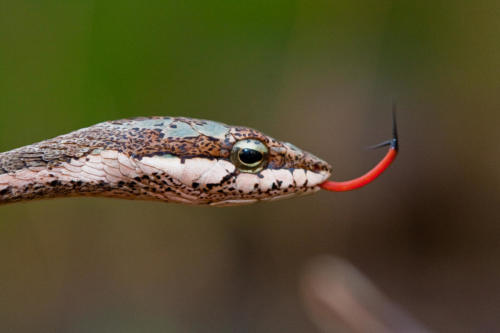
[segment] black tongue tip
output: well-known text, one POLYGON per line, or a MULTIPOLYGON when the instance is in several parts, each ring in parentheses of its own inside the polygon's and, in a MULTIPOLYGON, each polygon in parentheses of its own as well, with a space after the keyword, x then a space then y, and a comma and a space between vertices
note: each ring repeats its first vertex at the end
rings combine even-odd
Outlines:
POLYGON ((399 144, 397 127, 396 116, 396 107, 394 103, 392 113, 392 119, 393 123, 392 128, 392 138, 389 140, 384 141, 380 143, 367 147, 367 149, 375 149, 389 146, 397 151, 399 150, 399 144))
POLYGON ((392 113, 393 129, 392 127, 393 136, 391 140, 391 148, 394 148, 397 152, 399 149, 399 144, 397 127, 396 114, 396 105, 394 102, 393 106, 392 113))

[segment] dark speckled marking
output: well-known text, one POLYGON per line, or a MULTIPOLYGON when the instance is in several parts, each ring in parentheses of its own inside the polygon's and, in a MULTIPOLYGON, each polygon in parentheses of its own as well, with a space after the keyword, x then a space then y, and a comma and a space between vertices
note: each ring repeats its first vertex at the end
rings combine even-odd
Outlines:
MULTIPOLYGON (((98 154, 104 150, 115 150, 133 158, 140 160, 144 157, 167 154, 180 157, 182 161, 195 157, 229 160, 232 147, 236 141, 250 139, 259 140, 269 148, 267 169, 287 169, 291 172, 297 168, 315 171, 330 171, 331 167, 320 159, 288 143, 278 141, 251 128, 231 126, 211 121, 177 117, 141 117, 143 118, 126 119, 102 123, 51 139, 0 154, 0 174, 10 173, 27 168, 45 168, 50 169, 73 159, 85 158, 91 154, 98 154)), ((132 199, 169 200, 166 193, 180 197, 190 194, 197 197, 199 202, 209 203, 232 198, 241 199, 275 195, 286 192, 280 189, 282 182, 273 183, 271 189, 264 192, 255 185, 253 193, 243 194, 233 186, 239 170, 222 178, 221 183, 202 186, 195 181, 189 189, 177 180, 164 175, 142 176, 112 184, 81 181, 62 182, 57 180, 44 184, 30 184, 21 188, 8 187, 0 191, 0 202, 49 197, 87 195, 109 196, 132 199)), ((262 173, 257 173, 258 178, 263 178, 262 173)), ((301 191, 308 191, 304 185, 301 191)))
POLYGON ((229 160, 230 151, 235 140, 248 139, 260 140, 270 148, 268 168, 302 168, 312 170, 330 170, 330 166, 314 156, 297 148, 289 143, 282 143, 253 129, 242 127, 231 127, 217 122, 185 118, 150 117, 152 118, 143 118, 127 119, 102 123, 35 144, 0 154, 0 174, 36 166, 52 167, 71 160, 80 158, 87 155, 96 150, 117 150, 139 159, 145 156, 151 156, 161 154, 171 154, 176 156, 189 158, 194 157, 219 158, 229 160))

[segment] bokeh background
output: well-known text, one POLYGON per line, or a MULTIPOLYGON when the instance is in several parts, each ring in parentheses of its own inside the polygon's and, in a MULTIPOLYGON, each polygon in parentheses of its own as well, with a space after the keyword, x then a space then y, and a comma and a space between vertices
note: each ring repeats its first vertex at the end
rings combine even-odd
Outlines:
POLYGON ((256 128, 317 154, 334 165, 334 179, 341 180, 357 176, 378 162, 384 151, 364 151, 363 147, 389 138, 391 102, 397 101, 402 153, 394 165, 378 181, 359 191, 338 194, 323 192, 307 197, 245 207, 211 208, 106 199, 64 199, 0 206, 0 332, 317 332, 298 290, 304 267, 319 254, 331 254, 350 262, 372 280, 387 296, 427 326, 441 332, 493 332, 500 326, 500 157, 500 2, 492 0, 466 1, 185 1, 1 0, 0 5, 0 148, 1 152, 102 121, 142 115, 178 115, 209 119, 256 128))

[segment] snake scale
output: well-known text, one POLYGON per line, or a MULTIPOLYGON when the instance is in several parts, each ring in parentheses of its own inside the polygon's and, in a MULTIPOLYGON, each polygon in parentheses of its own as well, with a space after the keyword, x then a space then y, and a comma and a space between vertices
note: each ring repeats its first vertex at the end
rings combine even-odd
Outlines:
POLYGON ((331 174, 331 166, 324 161, 286 142, 279 141, 251 128, 227 125, 212 121, 178 117, 143 117, 99 123, 93 126, 0 154, 0 204, 45 198, 84 196, 92 196, 150 200, 217 206, 248 204, 260 201, 279 199, 316 192, 331 174))

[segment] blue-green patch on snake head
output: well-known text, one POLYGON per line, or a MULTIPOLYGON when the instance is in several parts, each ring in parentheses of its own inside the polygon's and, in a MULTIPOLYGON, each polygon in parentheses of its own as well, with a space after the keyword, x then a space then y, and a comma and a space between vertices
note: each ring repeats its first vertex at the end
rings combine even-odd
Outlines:
POLYGON ((229 127, 226 125, 217 122, 211 121, 205 121, 202 123, 195 123, 193 126, 194 129, 200 133, 207 136, 223 140, 225 138, 229 131, 229 127))
POLYGON ((170 137, 178 138, 195 137, 199 136, 199 133, 196 131, 194 129, 191 125, 186 123, 182 121, 173 121, 169 126, 165 127, 163 127, 163 130, 165 134, 165 136, 170 137))

